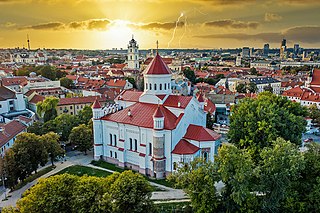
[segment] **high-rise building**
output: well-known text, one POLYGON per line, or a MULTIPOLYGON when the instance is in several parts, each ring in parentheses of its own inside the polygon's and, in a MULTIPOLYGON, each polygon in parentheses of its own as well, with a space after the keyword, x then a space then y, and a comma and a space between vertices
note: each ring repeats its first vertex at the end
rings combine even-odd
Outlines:
POLYGON ((300 48, 299 44, 294 44, 294 54, 297 55, 299 54, 300 48))
POLYGON ((268 44, 264 44, 263 50, 263 54, 264 56, 268 56, 269 52, 269 44, 267 43, 268 44))
POLYGON ((236 58, 236 66, 241 66, 241 62, 242 58, 241 59, 240 53, 236 58))
POLYGON ((280 59, 285 59, 286 57, 286 39, 283 39, 281 43, 280 50, 280 59))
POLYGON ((242 50, 242 56, 243 58, 247 58, 250 57, 250 48, 248 47, 243 47, 242 50))
POLYGON ((136 39, 135 41, 132 35, 132 39, 129 41, 128 50, 128 55, 127 53, 128 61, 128 68, 131 69, 138 69, 140 68, 139 63, 139 51, 138 49, 139 47, 136 41, 136 39))

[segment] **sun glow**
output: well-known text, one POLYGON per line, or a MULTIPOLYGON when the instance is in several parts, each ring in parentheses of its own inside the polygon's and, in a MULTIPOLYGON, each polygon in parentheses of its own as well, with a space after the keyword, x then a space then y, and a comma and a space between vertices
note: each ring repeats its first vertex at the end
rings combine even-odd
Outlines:
POLYGON ((131 22, 124 20, 114 20, 110 25, 108 30, 104 33, 104 36, 106 40, 106 44, 107 42, 109 47, 111 43, 111 46, 116 47, 120 47, 125 48, 127 43, 131 37, 134 32, 129 26, 131 23, 131 22))

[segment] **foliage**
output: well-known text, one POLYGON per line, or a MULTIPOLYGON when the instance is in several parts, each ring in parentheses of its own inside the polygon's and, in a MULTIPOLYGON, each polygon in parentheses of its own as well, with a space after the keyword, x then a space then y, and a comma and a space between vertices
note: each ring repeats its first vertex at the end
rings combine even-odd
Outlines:
POLYGON ((246 98, 232 108, 232 113, 230 117, 230 128, 228 134, 228 138, 230 142, 241 148, 247 148, 254 157, 257 158, 260 150, 271 145, 271 142, 278 137, 281 137, 298 145, 301 143, 301 136, 305 129, 306 121, 302 118, 307 114, 307 110, 298 103, 292 102, 284 97, 274 95, 268 92, 264 92, 259 94, 257 98, 251 99, 246 98))
POLYGON ((318 126, 320 123, 320 111, 317 107, 316 104, 312 104, 311 106, 310 104, 309 111, 309 115, 311 119, 312 117, 312 122, 317 124, 318 126))
POLYGON ((67 141, 71 132, 74 127, 78 126, 79 122, 78 117, 74 115, 66 114, 62 114, 60 115, 54 119, 53 124, 49 125, 52 127, 56 126, 56 133, 57 133, 61 136, 61 140, 63 141, 67 141))
POLYGON ((241 83, 236 86, 236 91, 239 93, 246 93, 247 92, 247 88, 246 84, 241 83))
POLYGON ((149 183, 139 174, 129 171, 121 174, 115 173, 105 178, 82 176, 82 177, 66 174, 53 176, 45 179, 40 179, 37 184, 23 194, 23 196, 17 203, 17 212, 25 213, 56 212, 66 213, 69 212, 73 213, 84 212, 94 213, 101 212, 148 212, 153 209, 152 201, 150 200, 151 194, 151 188, 149 183))
POLYGON ((47 97, 42 101, 41 101, 36 104, 37 110, 38 115, 44 119, 44 122, 54 119, 57 115, 57 113, 56 109, 58 102, 59 104, 59 99, 55 97, 51 96, 48 97, 47 97))
POLYGON ((86 154, 87 150, 88 150, 92 147, 93 137, 92 130, 87 126, 83 124, 82 124, 77 127, 74 127, 71 132, 69 136, 69 140, 71 143, 76 145, 77 147, 76 149, 86 154))
POLYGON ((64 87, 69 89, 73 88, 74 84, 72 80, 66 77, 64 77, 60 79, 60 85, 64 87))
POLYGON ((269 84, 263 88, 264 90, 264 91, 268 92, 273 93, 273 89, 271 85, 269 84))
POLYGON ((250 67, 250 75, 257 75, 258 74, 258 70, 257 72, 256 68, 252 67, 251 69, 250 67))
POLYGON ((49 155, 52 165, 54 165, 54 160, 58 157, 62 157, 64 154, 64 149, 62 149, 59 143, 59 135, 55 134, 57 133, 50 132, 46 134, 41 136, 41 140, 43 141, 45 148, 49 155))
POLYGON ((78 117, 77 115, 79 122, 79 124, 85 124, 87 125, 91 119, 93 115, 91 107, 87 106, 85 106, 82 110, 78 112, 78 117))
POLYGON ((129 80, 127 81, 133 85, 133 88, 137 88, 137 85, 135 79, 131 77, 127 77, 124 79, 129 80))
POLYGON ((110 58, 105 61, 109 62, 111 64, 122 64, 126 61, 124 59, 118 58, 112 57, 114 58, 110 58))
POLYGON ((185 77, 191 81, 193 85, 196 81, 196 77, 194 71, 192 70, 188 67, 186 68, 185 68, 183 72, 185 77))
POLYGON ((57 174, 65 174, 65 173, 74 175, 79 176, 85 176, 83 175, 91 176, 102 177, 106 177, 112 174, 112 173, 102 170, 89 167, 85 166, 77 165, 72 165, 74 166, 70 166, 58 172, 57 174))
POLYGON ((219 208, 220 202, 219 196, 216 190, 215 184, 219 179, 212 162, 207 162, 203 159, 197 158, 189 164, 181 164, 178 168, 177 172, 173 173, 169 178, 170 181, 174 182, 176 187, 180 187, 184 189, 186 193, 190 196, 192 207, 195 212, 216 212, 219 208))
POLYGON ((54 80, 59 79, 65 76, 66 76, 66 72, 60 70, 55 67, 47 65, 36 66, 30 65, 32 66, 24 66, 18 69, 15 74, 18 76, 28 76, 31 72, 35 72, 38 75, 40 75, 51 80, 54 80))
POLYGON ((210 129, 213 129, 214 120, 214 116, 209 112, 208 111, 206 118, 206 127, 210 129))
POLYGON ((247 88, 250 93, 256 93, 258 90, 257 86, 254 82, 250 82, 247 88))

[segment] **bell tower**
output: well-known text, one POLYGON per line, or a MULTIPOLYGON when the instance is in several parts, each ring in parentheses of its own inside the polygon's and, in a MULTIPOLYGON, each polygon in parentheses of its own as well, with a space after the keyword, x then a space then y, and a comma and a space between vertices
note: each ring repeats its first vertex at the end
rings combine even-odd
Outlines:
POLYGON ((139 51, 138 49, 139 47, 132 34, 132 39, 129 41, 127 57, 129 58, 127 59, 128 65, 127 65, 129 69, 139 70, 140 69, 139 60, 139 51))

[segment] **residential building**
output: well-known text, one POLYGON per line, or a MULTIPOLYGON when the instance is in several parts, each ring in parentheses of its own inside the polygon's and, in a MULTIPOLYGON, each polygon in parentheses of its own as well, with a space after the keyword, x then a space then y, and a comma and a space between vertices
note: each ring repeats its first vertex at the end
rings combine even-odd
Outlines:
POLYGON ((249 81, 256 84, 258 89, 257 93, 263 92, 267 86, 271 86, 274 94, 280 94, 281 88, 281 82, 273 78, 269 77, 253 77, 255 78, 250 78, 248 79, 249 81))

